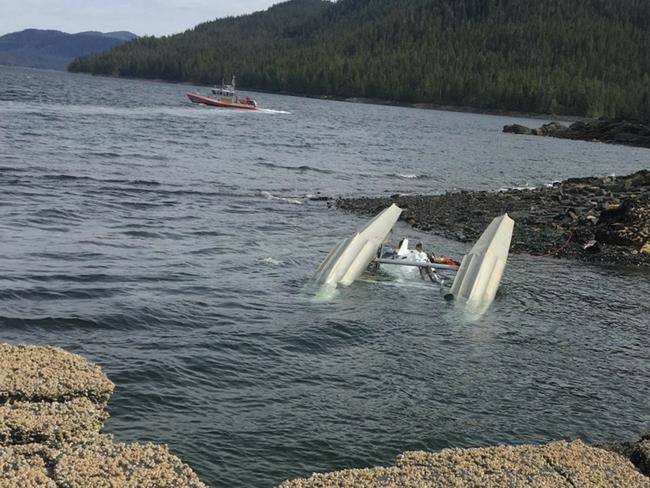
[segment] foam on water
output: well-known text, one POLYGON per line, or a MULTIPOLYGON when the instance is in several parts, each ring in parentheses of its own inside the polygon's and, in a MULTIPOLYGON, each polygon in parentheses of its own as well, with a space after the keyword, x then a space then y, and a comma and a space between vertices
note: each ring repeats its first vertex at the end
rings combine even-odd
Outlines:
POLYGON ((271 193, 267 191, 261 191, 260 194, 266 198, 270 200, 275 200, 279 201, 293 204, 302 205, 303 203, 301 200, 293 198, 287 197, 282 197, 276 196, 271 193))

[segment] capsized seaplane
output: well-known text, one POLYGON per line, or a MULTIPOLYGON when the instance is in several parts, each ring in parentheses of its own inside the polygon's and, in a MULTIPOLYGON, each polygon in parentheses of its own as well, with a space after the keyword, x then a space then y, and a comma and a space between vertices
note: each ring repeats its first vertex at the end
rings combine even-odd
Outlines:
POLYGON ((461 264, 428 262, 422 259, 415 259, 417 254, 409 252, 404 242, 390 257, 383 253, 383 245, 403 210, 393 203, 376 216, 362 229, 350 238, 340 241, 329 254, 317 270, 314 276, 316 282, 328 287, 348 286, 358 279, 369 266, 398 267, 409 267, 423 270, 439 284, 442 291, 445 282, 436 275, 435 270, 442 270, 456 272, 451 288, 444 295, 447 300, 455 299, 477 308, 483 309, 490 305, 494 299, 505 268, 514 226, 514 222, 507 214, 494 218, 467 255, 463 257, 461 264))
POLYGON ((207 105, 225 108, 230 108, 252 110, 258 110, 257 102, 249 97, 241 98, 238 97, 235 90, 235 77, 233 77, 230 85, 222 83, 221 87, 215 87, 211 89, 212 96, 210 97, 191 93, 187 93, 188 98, 194 103, 199 103, 207 105))

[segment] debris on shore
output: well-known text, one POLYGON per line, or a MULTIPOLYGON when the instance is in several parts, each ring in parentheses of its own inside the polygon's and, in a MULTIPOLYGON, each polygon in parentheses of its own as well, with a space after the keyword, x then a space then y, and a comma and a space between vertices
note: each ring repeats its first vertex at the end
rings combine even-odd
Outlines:
POLYGON ((494 216, 507 212, 516 222, 510 252, 577 259, 591 262, 635 266, 650 266, 650 171, 643 170, 627 176, 573 178, 540 188, 491 192, 485 191, 463 191, 427 196, 399 195, 377 198, 342 198, 335 203, 338 208, 364 214, 374 214, 393 203, 405 209, 400 218, 418 229, 439 233, 448 238, 470 243, 478 238, 494 216))
POLYGON ((505 125, 502 132, 526 135, 550 136, 567 139, 620 144, 641 147, 650 148, 650 124, 627 121, 623 119, 614 119, 601 118, 592 120, 575 122, 568 127, 557 122, 552 122, 545 124, 538 128, 530 128, 519 124, 505 125))
POLYGON ((112 436, 100 432, 108 415, 105 408, 115 386, 98 367, 79 356, 54 347, 0 344, 0 464, 1 486, 13 487, 94 488, 155 486, 159 488, 173 488, 177 487, 206 488, 194 472, 164 446, 138 443, 126 444, 113 442, 112 436))

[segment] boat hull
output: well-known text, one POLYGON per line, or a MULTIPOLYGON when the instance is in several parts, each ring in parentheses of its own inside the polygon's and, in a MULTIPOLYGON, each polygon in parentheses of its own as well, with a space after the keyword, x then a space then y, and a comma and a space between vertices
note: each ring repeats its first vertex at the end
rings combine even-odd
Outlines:
POLYGON ((187 93, 188 98, 194 103, 198 103, 216 107, 237 109, 250 110, 257 110, 257 107, 252 105, 226 101, 214 99, 209 97, 202 96, 197 94, 187 93))

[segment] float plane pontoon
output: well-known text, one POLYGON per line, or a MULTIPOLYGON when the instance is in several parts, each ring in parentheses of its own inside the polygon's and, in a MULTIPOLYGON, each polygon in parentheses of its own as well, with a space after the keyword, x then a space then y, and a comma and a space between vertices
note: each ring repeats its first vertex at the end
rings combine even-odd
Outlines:
POLYGON ((404 240, 395 252, 387 254, 383 253, 383 245, 403 210, 393 203, 375 217, 362 229, 353 236, 338 243, 319 267, 313 277, 316 282, 328 287, 347 286, 354 282, 370 266, 398 269, 402 267, 424 270, 428 276, 439 283, 442 290, 444 283, 436 274, 436 270, 457 271, 449 293, 444 294, 446 299, 457 299, 475 308, 485 309, 494 299, 506 265, 514 225, 514 221, 506 214, 495 218, 486 229, 459 266, 453 260, 442 263, 431 262, 427 259, 418 259, 418 254, 408 250, 408 241, 404 240))

